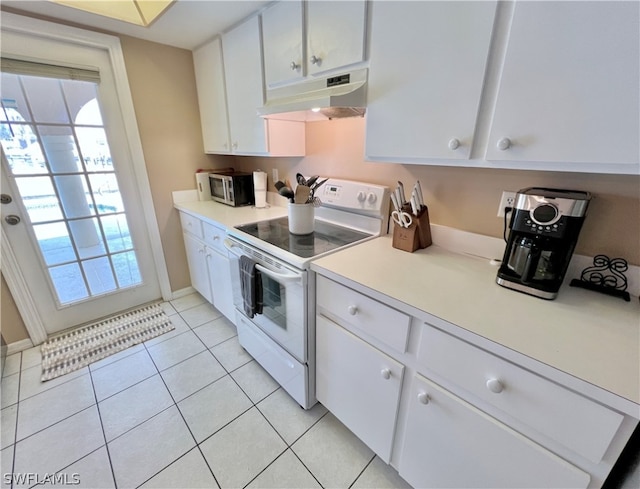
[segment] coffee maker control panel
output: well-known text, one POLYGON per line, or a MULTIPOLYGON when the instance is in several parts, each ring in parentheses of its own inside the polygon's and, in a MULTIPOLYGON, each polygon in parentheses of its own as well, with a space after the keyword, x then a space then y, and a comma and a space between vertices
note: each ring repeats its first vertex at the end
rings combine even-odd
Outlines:
POLYGON ((545 222, 543 216, 538 215, 533 211, 516 210, 514 214, 511 226, 512 230, 526 232, 539 235, 543 235, 551 237, 559 238, 563 237, 566 224, 567 217, 563 217, 559 215, 545 222))

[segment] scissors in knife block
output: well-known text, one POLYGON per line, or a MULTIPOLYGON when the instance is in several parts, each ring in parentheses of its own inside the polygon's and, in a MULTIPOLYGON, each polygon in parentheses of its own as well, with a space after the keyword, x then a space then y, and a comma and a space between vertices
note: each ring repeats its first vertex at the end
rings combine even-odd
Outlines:
POLYGON ((409 213, 402 211, 393 211, 391 214, 393 221, 400 226, 404 228, 410 227, 413 221, 412 217, 409 213))

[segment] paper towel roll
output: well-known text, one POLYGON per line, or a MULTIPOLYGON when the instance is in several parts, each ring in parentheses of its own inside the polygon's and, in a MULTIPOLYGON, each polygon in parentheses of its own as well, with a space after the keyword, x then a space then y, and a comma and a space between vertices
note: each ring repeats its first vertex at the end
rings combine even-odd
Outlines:
POLYGON ((254 171, 253 174, 255 205, 256 208, 262 208, 266 207, 266 200, 267 178, 267 173, 262 171, 254 171))

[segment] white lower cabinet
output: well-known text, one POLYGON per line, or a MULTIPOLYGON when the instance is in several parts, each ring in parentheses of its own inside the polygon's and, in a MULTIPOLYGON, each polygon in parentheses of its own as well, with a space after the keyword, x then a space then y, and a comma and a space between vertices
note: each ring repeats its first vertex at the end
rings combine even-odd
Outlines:
POLYGON ((317 316, 316 327, 316 395, 318 400, 386 462, 390 460, 403 375, 404 366, 333 322, 322 316, 317 316))
POLYGON ((202 221, 188 214, 181 212, 180 216, 183 230, 183 234, 192 287, 202 295, 207 301, 213 305, 226 317, 235 324, 235 312, 233 301, 231 283, 231 267, 226 248, 223 243, 226 232, 224 228, 218 227, 202 221))
POLYGON ((480 487, 505 488, 544 487, 583 488, 589 486, 590 476, 557 456, 420 375, 415 375, 411 387, 405 434, 398 466, 399 474, 414 487, 480 487))
POLYGON ((206 251, 206 247, 203 242, 191 235, 185 232, 183 234, 192 287, 204 297, 208 302, 213 303, 207 265, 206 251))
POLYGON ((433 317, 419 317, 391 298, 385 301, 355 289, 352 282, 342 283, 316 275, 316 387, 318 400, 382 459, 397 469, 401 477, 417 488, 466 487, 544 487, 581 488, 602 486, 638 422, 636 411, 624 408, 607 393, 594 391, 591 385, 580 386, 565 373, 532 366, 527 357, 518 362, 509 349, 464 335, 462 329, 433 317))
POLYGON ((230 283, 231 271, 231 267, 229 258, 218 251, 207 248, 207 266, 212 292, 212 303, 222 314, 233 322, 235 319, 235 309, 233 303, 232 289, 230 283))

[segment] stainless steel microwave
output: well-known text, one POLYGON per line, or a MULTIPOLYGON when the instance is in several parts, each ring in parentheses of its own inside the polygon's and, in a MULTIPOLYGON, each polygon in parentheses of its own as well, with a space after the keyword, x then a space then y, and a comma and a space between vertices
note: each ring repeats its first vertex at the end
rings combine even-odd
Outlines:
POLYGON ((209 181, 211 189, 211 199, 235 207, 254 204, 254 195, 253 176, 251 173, 237 172, 231 172, 209 173, 209 181))

